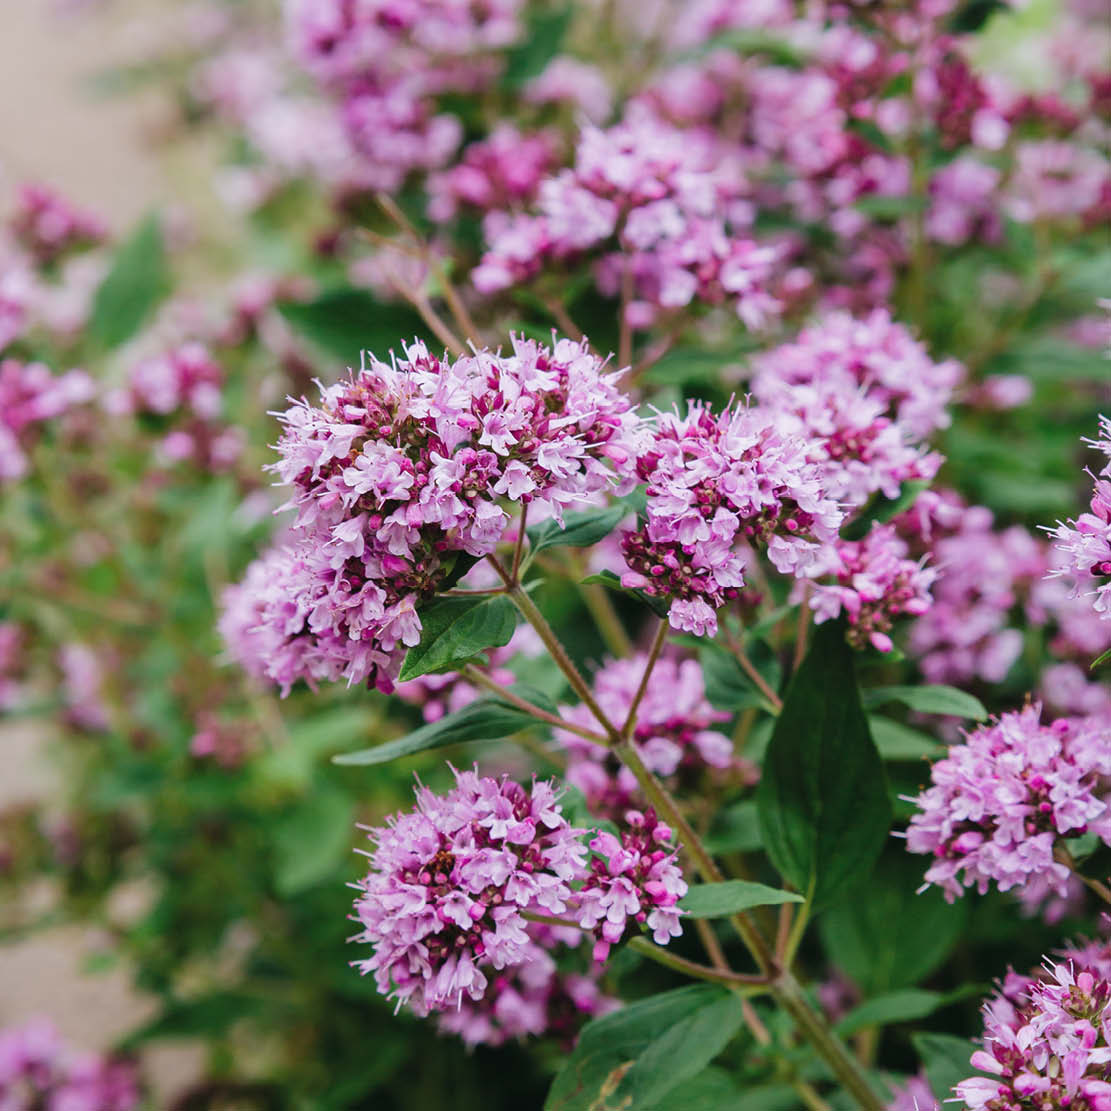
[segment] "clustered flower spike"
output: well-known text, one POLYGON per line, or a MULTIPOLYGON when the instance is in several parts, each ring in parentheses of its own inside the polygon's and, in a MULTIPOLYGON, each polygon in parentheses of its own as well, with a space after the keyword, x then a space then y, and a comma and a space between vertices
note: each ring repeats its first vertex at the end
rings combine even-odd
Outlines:
POLYGON ((206 346, 198 341, 189 341, 156 355, 141 359, 131 368, 127 387, 106 399, 109 409, 117 414, 133 414, 152 419, 163 433, 158 449, 164 459, 171 462, 191 462, 217 472, 231 467, 242 452, 244 440, 243 430, 225 425, 221 419, 223 404, 224 368, 214 359, 206 346))
POLYGON ((57 376, 42 362, 25 363, 13 358, 0 359, 0 482, 17 479, 27 473, 29 466, 27 452, 41 433, 43 425, 62 416, 69 410, 90 400, 94 394, 94 383, 84 371, 74 370, 57 376))
POLYGON ((583 936, 576 930, 530 923, 527 930, 531 940, 521 963, 491 975, 485 993, 478 1001, 464 995, 457 1008, 441 1012, 438 1018, 439 1029, 459 1036, 469 1048, 476 1045, 499 1046, 513 1039, 548 1036, 570 1047, 586 1020, 609 1012, 621 1006, 619 1001, 603 993, 595 975, 562 971, 551 954, 558 945, 577 945, 583 936))
POLYGON ((511 969, 526 960, 533 949, 524 912, 562 916, 573 898, 571 884, 584 876, 586 850, 578 838, 583 831, 568 826, 552 783, 534 782, 531 792, 507 779, 481 778, 473 772, 456 772, 456 787, 442 797, 423 787, 417 790, 417 810, 394 817, 385 827, 368 831, 376 846, 354 910, 363 930, 354 939, 374 945, 374 956, 355 963, 363 973, 373 972, 380 991, 422 1015, 457 1008, 463 999, 482 1000, 489 983, 486 971, 511 969))
POLYGON ((617 294, 627 282, 633 296, 628 323, 636 327, 648 327, 658 314, 699 303, 731 304, 748 328, 759 328, 783 307, 769 290, 782 252, 776 246, 754 240, 749 231, 753 209, 744 199, 750 190, 739 159, 708 134, 671 127, 643 106, 635 106, 624 121, 607 130, 586 124, 579 137, 574 166, 540 183, 536 213, 493 212, 484 224, 490 247, 472 276, 480 292, 492 293, 531 279, 552 263, 572 262, 592 251, 611 251, 599 257, 596 276, 603 293, 617 294))
POLYGON ((41 264, 51 262, 71 249, 94 246, 108 238, 108 228, 96 214, 76 207, 64 197, 44 185, 32 183, 23 186, 19 191, 9 225, 15 239, 41 264))
MULTIPOLYGON (((639 705, 632 740, 645 766, 659 777, 695 777, 708 770, 720 775, 734 769, 746 782, 754 781, 756 769, 735 757, 731 740, 716 728, 731 715, 714 709, 706 698, 702 670, 696 659, 680 660, 666 656, 658 660, 639 705)), ((629 809, 643 804, 635 776, 606 749, 566 730, 555 729, 554 737, 568 751, 567 781, 582 792, 592 813, 617 819, 629 809)), ((639 652, 631 658, 607 661, 593 677, 593 694, 609 721, 623 724, 631 708, 648 659, 639 652)), ((596 732, 600 727, 588 707, 580 703, 559 708, 564 721, 596 732)))
POLYGON ((1066 950, 1056 962, 1047 960, 1041 974, 1033 978, 1010 974, 984 1008, 983 1048, 973 1053, 969 1064, 986 1076, 974 1076, 956 1085, 955 1093, 970 1111, 1037 1111, 1061 1108, 1070 1111, 1111 1111, 1111 968, 1106 945, 1090 944, 1080 949, 1066 950))
POLYGON ((1090 597, 1092 608, 1105 620, 1111 620, 1111 419, 1101 416, 1099 438, 1085 442, 1109 457, 1109 461, 1094 480, 1094 488, 1089 512, 1050 531, 1056 550, 1063 558, 1066 564, 1053 573, 1072 576, 1077 593, 1090 597))
POLYGON ((233 653, 244 647, 248 669, 263 672, 286 689, 298 679, 369 680, 390 690, 406 648, 419 642, 421 623, 415 607, 442 587, 459 558, 491 555, 510 523, 507 503, 536 507, 535 518, 561 517, 565 508, 587 504, 620 485, 643 435, 630 401, 585 342, 558 341, 552 349, 518 338, 510 355, 482 351, 451 361, 436 359, 418 342, 390 365, 374 359, 349 378, 323 388, 319 407, 302 400, 285 413, 276 471, 297 513, 291 545, 266 560, 284 581, 281 594, 260 569, 228 601, 235 614, 224 621, 233 653))
POLYGON ((1111 726, 1106 719, 1059 719, 1046 726, 1040 723, 1041 707, 1033 704, 1020 711, 1004 714, 995 723, 976 729, 931 767, 932 785, 912 800, 918 807, 906 833, 908 850, 935 857, 925 876, 926 883, 940 886, 950 902, 973 885, 983 894, 993 882, 1004 892, 1034 883, 1064 897, 1071 871, 1054 857, 1054 849, 1089 831, 1111 845, 1111 810, 1106 797, 1106 777, 1111 774, 1111 726))
POLYGON ((814 584, 808 601, 818 625, 843 613, 848 617, 848 640, 859 648, 868 643, 881 652, 889 652, 895 647, 889 635, 895 619, 902 615, 921 616, 931 605, 930 587, 936 577, 936 570, 907 557, 907 546, 891 525, 876 525, 862 541, 838 540, 834 546, 838 562, 831 572, 835 582, 814 584))
POLYGON ((677 852, 668 848, 673 833, 650 808, 642 812, 631 809, 624 817, 623 828, 618 836, 603 829, 590 842, 592 857, 590 874, 576 897, 576 919, 583 928, 596 931, 594 954, 596 961, 605 961, 612 945, 619 943, 636 925, 647 926, 657 944, 664 945, 682 933, 681 914, 676 905, 688 889, 677 862, 677 852))
POLYGON ((140 1093, 135 1069, 130 1063, 73 1051, 62 1043, 54 1027, 46 1020, 34 1020, 23 1026, 0 1030, 0 1107, 5 1111, 43 1108, 49 1111, 132 1111, 140 1105, 140 1093))
POLYGON ((823 489, 823 468, 813 461, 810 441, 781 430, 773 412, 736 404, 715 417, 703 404, 691 402, 686 415, 661 414, 651 443, 636 461, 636 475, 647 484, 646 525, 624 536, 623 549, 629 571, 621 578, 624 585, 670 601, 669 618, 672 627, 698 635, 717 634, 717 610, 739 594, 748 548, 766 547, 769 559, 781 574, 807 575, 837 534, 844 511, 823 489))
POLYGON ((782 396, 783 389, 806 384, 825 390, 835 388, 844 396, 863 386, 869 399, 883 404, 909 436, 918 441, 950 423, 948 409, 953 393, 964 377, 964 368, 953 359, 935 363, 920 342, 885 309, 877 309, 861 319, 845 313, 832 313, 814 326, 804 329, 794 341, 753 358, 752 392, 757 397, 782 396))

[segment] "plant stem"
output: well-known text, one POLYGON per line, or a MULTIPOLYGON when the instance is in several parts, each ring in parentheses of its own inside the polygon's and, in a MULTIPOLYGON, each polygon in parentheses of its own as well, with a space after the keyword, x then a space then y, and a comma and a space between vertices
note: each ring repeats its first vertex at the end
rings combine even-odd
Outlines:
POLYGON ((519 581, 519 577, 524 541, 526 536, 528 509, 527 501, 522 506, 519 522, 519 528, 514 551, 511 576, 514 582, 519 581))
POLYGON ((799 604, 799 610, 796 628, 796 638, 794 643, 792 674, 797 673, 805 657, 807 645, 807 636, 810 620, 810 610, 808 606, 811 585, 805 581, 802 585, 802 597, 799 604))
POLYGON ((741 974, 702 965, 672 953, 666 949, 656 945, 643 937, 633 937, 628 943, 628 947, 666 967, 691 977, 728 986, 740 986, 757 989, 766 989, 768 981, 765 976, 754 976, 741 974))
POLYGON ((465 664, 461 673, 473 682, 492 692, 500 699, 527 713, 539 721, 565 730, 603 747, 608 747, 606 738, 600 734, 568 722, 521 697, 497 682, 479 668, 472 664, 465 664))
POLYGON ((526 911, 521 911, 521 917, 532 922, 558 927, 571 928, 576 929, 582 932, 587 932, 579 923, 572 920, 526 911))
POLYGON ((725 630, 726 638, 730 648, 742 669, 769 703, 777 715, 782 710, 783 704, 782 700, 779 696, 771 687, 752 662, 745 652, 742 644, 732 632, 723 624, 725 630))
POLYGON ((1077 863, 1067 848, 1059 842, 1054 848, 1053 856, 1058 862, 1063 864, 1084 884, 1106 903, 1111 904, 1111 889, 1101 881, 1085 876, 1079 869, 1077 863))
POLYGON ((632 643, 613 605, 608 592, 600 583, 587 583, 578 584, 584 603, 597 624, 608 649, 615 656, 625 658, 632 654, 632 643))
POLYGON ((645 694, 653 671, 666 641, 668 622, 664 619, 658 619, 657 627, 639 685, 635 693, 622 728, 622 736, 627 740, 631 740, 635 727, 638 710, 645 694))
POLYGON ((806 1039, 826 1063, 848 1093, 856 1100, 862 1111, 883 1111, 883 1104, 872 1089, 860 1065, 817 1012, 810 1006, 797 980, 788 972, 782 972, 770 987, 776 1001, 786 1010, 806 1039))
POLYGON ((489 555, 489 560, 507 587, 507 592, 523 615, 534 628, 557 665, 567 678, 572 688, 603 728, 612 743, 616 744, 621 737, 595 699, 591 690, 539 609, 527 594, 505 569, 495 557, 489 555))

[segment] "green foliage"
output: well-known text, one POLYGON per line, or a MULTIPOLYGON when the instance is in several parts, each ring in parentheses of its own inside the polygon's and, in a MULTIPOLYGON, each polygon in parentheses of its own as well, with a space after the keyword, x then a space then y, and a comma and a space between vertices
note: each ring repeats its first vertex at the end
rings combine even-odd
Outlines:
POLYGON ((862 709, 850 652, 841 622, 829 622, 816 628, 806 659, 790 683, 765 756, 764 771, 757 797, 763 842, 773 863, 784 877, 817 906, 826 905, 845 886, 867 874, 881 850, 891 824, 891 809, 883 767, 862 709))
POLYGON ((490 597, 448 597, 436 599, 419 610, 422 626, 420 643, 408 650, 399 677, 403 681, 431 673, 457 669, 466 661, 489 648, 503 646, 509 642, 516 627, 518 615, 516 607, 508 597, 503 594, 490 597))
POLYGON ((566 514, 563 527, 554 518, 527 528, 531 555, 535 556, 548 549, 561 546, 578 547, 590 547, 609 535, 630 512, 628 505, 620 503, 606 508, 566 514))
POLYGON ((862 705, 867 709, 893 702, 901 703, 910 709, 920 712, 983 721, 987 719, 988 714, 981 701, 973 695, 949 686, 924 684, 920 686, 894 686, 871 688, 862 692, 862 705))
POLYGON ((793 892, 776 889, 760 883, 738 880, 732 880, 715 883, 692 886, 678 905, 693 919, 722 918, 757 907, 803 902, 803 897, 793 892))
POLYGON ((523 711, 495 699, 481 699, 397 739, 365 750, 333 756, 333 763, 348 766, 356 765, 363 766, 380 764, 422 752, 471 741, 501 739, 533 724, 536 719, 523 711))
POLYGON ((742 1016, 739 1000, 719 988, 708 985, 695 985, 647 998, 588 1024, 555 1079, 544 1106, 545 1111, 602 1111, 634 1106, 647 1109, 655 1107, 678 1085, 699 1073, 722 1050, 739 1028, 742 1016))
POLYGON ((367 291, 350 287, 335 287, 324 292, 310 302, 288 301, 279 304, 278 308, 291 327, 327 354, 337 357, 345 366, 359 366, 362 351, 369 351, 387 362, 389 350, 401 352, 401 345, 416 338, 425 340, 434 353, 438 345, 428 337, 427 328, 419 314, 410 307, 393 303, 385 305, 367 291))
POLYGON ((169 289, 169 277, 161 221, 154 214, 145 219, 118 250, 111 267, 95 293, 89 325, 90 335, 108 348, 117 347, 133 337, 148 319, 169 289))

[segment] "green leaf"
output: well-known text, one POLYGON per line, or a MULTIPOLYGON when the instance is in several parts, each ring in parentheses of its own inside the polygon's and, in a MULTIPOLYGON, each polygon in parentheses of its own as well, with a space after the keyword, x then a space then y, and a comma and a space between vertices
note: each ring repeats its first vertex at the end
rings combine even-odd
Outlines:
POLYGON ((790 68, 799 68, 805 64, 807 55, 788 40, 759 28, 736 27, 724 31, 712 37, 688 53, 685 57, 697 58, 719 49, 732 49, 741 54, 754 54, 765 55, 775 64, 790 68))
POLYGON ((510 91, 516 90, 543 72, 549 63, 560 51, 575 11, 570 4, 550 11, 540 10, 530 16, 528 29, 518 45, 508 51, 506 65, 501 81, 503 88, 510 91))
POLYGON ((333 763, 341 765, 376 765, 421 752, 471 741, 501 739, 537 722, 532 716, 505 703, 490 698, 479 700, 434 722, 423 726, 401 738, 361 751, 338 755, 332 758, 333 763))
MULTIPOLYGON (((741 1097, 741 1092, 728 1072, 720 1067, 710 1066, 669 1094, 666 1101, 666 1111, 720 1111, 736 1108, 741 1097)), ((761 1111, 770 1111, 766 1107, 761 1111)))
POLYGON ((645 605, 661 618, 666 618, 671 604, 666 598, 654 597, 646 594, 640 590, 627 588, 622 585, 620 579, 613 571, 605 570, 598 573, 589 575, 581 581, 583 585, 595 583, 606 586, 608 588, 625 594, 636 599, 645 605))
POLYGON ((120 1050, 129 1051, 145 1043, 156 1040, 205 1038, 223 1034, 237 1021, 262 1009, 258 998, 238 992, 222 991, 209 994, 189 1001, 169 1004, 158 1016, 129 1034, 120 1045, 120 1050))
POLYGON ((704 841, 707 850, 715 855, 732 852, 749 852, 758 850, 762 845, 756 802, 752 800, 744 800, 718 813, 704 841))
POLYGON ((757 799, 763 841, 771 860, 793 887, 812 895, 816 907, 827 903, 841 888, 868 873, 882 849, 890 827, 892 812, 882 761, 869 732, 868 723, 861 706, 851 652, 844 638, 843 622, 827 622, 816 628, 809 653, 791 682, 767 751, 757 799))
POLYGON ((93 337, 110 348, 118 347, 137 333, 169 289, 169 278, 162 230, 158 215, 152 214, 144 220, 118 250, 111 267, 95 293, 89 323, 89 330, 93 337))
POLYGON ((503 594, 486 597, 451 597, 436 599, 418 611, 422 624, 421 641, 407 652, 398 678, 403 681, 431 673, 454 669, 464 661, 491 647, 502 647, 510 641, 517 624, 517 609, 509 598, 503 594))
POLYGON ((854 1008, 835 1025, 836 1032, 843 1037, 848 1037, 864 1028, 918 1020, 927 1017, 946 1002, 946 997, 938 992, 913 989, 908 989, 878 996, 868 1000, 854 1008))
POLYGON ((920 686, 891 686, 868 689, 862 692, 862 702, 866 709, 892 702, 898 702, 913 710, 924 713, 952 716, 981 721, 986 720, 989 714, 982 703, 975 696, 946 685, 924 685, 920 686))
POLYGON ((713 985, 697 984, 649 997, 588 1023, 584 1028, 578 1042, 554 1080, 544 1105, 544 1111, 601 1111, 610 1105, 616 1085, 613 1074, 619 1070, 628 1070, 660 1037, 661 1031, 667 1031, 726 998, 724 990, 713 985))
POLYGON ((1108 649, 1095 659, 1090 666, 1090 670, 1100 666, 1110 660, 1111 660, 1111 649, 1108 649))
POLYGON ((921 492, 930 487, 930 482, 926 480, 909 480, 903 484, 897 497, 890 498, 878 493, 864 506, 860 515, 842 529, 842 534, 847 540, 858 541, 867 536, 874 524, 887 522, 912 506, 921 492))
POLYGON ((289 743, 272 748, 252 763, 253 771, 264 784, 303 790, 311 782, 315 764, 325 756, 351 743, 352 738, 371 736, 380 721, 379 715, 367 707, 345 705, 329 709, 316 710, 311 716, 288 724, 289 743))
MULTIPOLYGON (((755 707, 771 710, 768 701, 740 666, 733 654, 718 643, 701 639, 698 649, 705 683, 706 696, 715 708, 731 711, 755 707)), ((777 657, 762 640, 746 638, 746 651, 754 665, 773 690, 778 687, 781 677, 781 669, 777 657)))
POLYGON ((788 903, 800 903, 804 901, 801 895, 754 882, 737 880, 692 886, 678 905, 693 918, 700 919, 726 917, 758 906, 777 905, 788 903))
POLYGON ((274 879, 277 892, 287 898, 297 895, 330 877, 351 850, 355 825, 355 809, 353 801, 345 792, 332 787, 314 792, 281 818, 274 831, 274 879))
POLYGON ((928 203, 924 197, 909 195, 868 194, 859 198, 853 205, 857 210, 875 219, 894 221, 922 211, 928 203))
POLYGON ((930 1088, 936 1098, 942 1101, 951 1100, 953 1087, 976 1073, 969 1062, 976 1046, 969 1040, 945 1034, 929 1033, 915 1033, 910 1039, 923 1065, 930 1088))
MULTIPOLYGON (((349 287, 336 287, 321 294, 311 302, 281 302, 276 307, 292 328, 326 352, 342 359, 347 366, 359 365, 362 350, 372 351, 381 358, 385 358, 389 350, 398 348, 415 337, 428 339, 426 326, 416 311, 407 305, 382 303, 368 291, 349 287)), ((435 350, 435 344, 430 341, 430 350, 435 350)))
POLYGON ((879 716, 869 716, 869 728, 878 751, 885 761, 916 761, 925 758, 935 758, 945 753, 945 746, 932 737, 910 727, 879 716))
POLYGON ((671 1024, 651 1043, 621 1080, 613 1096, 605 1105, 614 1108, 671 1108, 671 1094, 699 1074, 725 1047, 737 1032, 743 1021, 742 1003, 735 995, 729 994, 712 1002, 690 1015, 671 1024))
POLYGON ((823 945, 831 963, 853 980, 868 995, 876 995, 916 985, 942 964, 960 938, 967 920, 968 900, 949 904, 935 887, 919 893, 924 867, 921 860, 908 854, 902 846, 892 844, 882 856, 865 884, 847 893, 843 900, 826 911, 819 923, 823 945))
POLYGON ((530 545, 530 555, 535 555, 550 548, 564 546, 584 548, 594 545, 610 534, 626 516, 630 516, 630 508, 622 503, 600 509, 566 514, 563 527, 554 519, 546 520, 527 529, 530 545))

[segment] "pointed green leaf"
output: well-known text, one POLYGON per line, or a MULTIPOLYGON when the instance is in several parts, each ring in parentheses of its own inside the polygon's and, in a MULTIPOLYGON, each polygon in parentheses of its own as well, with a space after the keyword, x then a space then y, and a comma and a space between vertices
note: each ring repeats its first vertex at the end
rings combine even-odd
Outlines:
POLYGON ((605 570, 598 573, 592 574, 581 580, 584 585, 595 583, 605 586, 610 589, 626 594, 636 599, 651 609, 653 613, 662 618, 666 617, 671 606, 667 599, 650 596, 639 590, 624 587, 621 583, 620 578, 613 571, 605 570))
POLYGON ((119 249, 108 272, 95 293, 88 327, 94 338, 109 347, 118 347, 136 334, 168 291, 169 281, 162 230, 158 215, 152 214, 145 219, 119 249))
POLYGON ((790 684, 767 751, 757 799, 763 841, 771 860, 793 887, 811 894, 816 906, 825 905, 841 888, 869 872, 881 850, 889 831, 892 813, 882 761, 870 734, 861 704, 850 650, 845 641, 842 622, 828 622, 816 628, 809 653, 790 684))
POLYGON ((274 830, 274 882, 278 893, 284 897, 293 897, 327 879, 348 855, 354 838, 355 826, 354 801, 342 790, 330 787, 310 795, 284 815, 274 830))
POLYGON ((588 547, 599 542, 611 533, 625 517, 630 515, 629 507, 621 503, 600 509, 565 514, 563 527, 554 519, 549 519, 527 529, 530 545, 530 554, 535 555, 550 548, 561 546, 588 547))
POLYGON ((334 756, 332 762, 341 765, 376 765, 421 752, 470 741, 499 739, 517 732, 531 724, 535 724, 535 719, 523 711, 492 698, 479 700, 458 711, 426 725, 403 737, 365 750, 334 756))
POLYGON ((977 1046, 969 1040, 945 1034, 927 1033, 912 1034, 912 1043, 923 1065, 930 1088, 936 1098, 942 1102, 952 1099, 952 1090, 955 1085, 977 1073, 968 1062, 977 1046))
POLYGON ((576 1045, 553 1082, 544 1105, 544 1111, 600 1111, 610 1105, 602 1093, 612 1095, 615 1086, 614 1073, 633 1065, 664 1032, 726 997, 724 990, 713 985, 697 984, 649 997, 588 1023, 584 1028, 576 1045))
POLYGON ((945 747, 933 737, 902 724, 877 716, 869 716, 869 726, 878 751, 885 761, 914 761, 926 758, 935 758, 945 753, 945 747))
POLYGON ((917 712, 959 717, 980 721, 986 720, 988 716, 987 710, 975 696, 947 685, 924 685, 920 686, 891 686, 868 689, 862 692, 862 701, 866 709, 892 702, 898 702, 917 712))
POLYGON ((758 850, 762 844, 757 807, 754 800, 744 800, 721 811, 717 814, 704 841, 706 849, 714 855, 732 852, 750 852, 758 850))
POLYGON ((865 994, 874 995, 914 986, 940 966, 960 939, 967 920, 968 900, 948 904, 936 887, 919 893, 924 867, 921 860, 908 854, 902 845, 891 844, 865 882, 824 913, 819 922, 823 945, 832 963, 857 984, 865 994))
POLYGON ((755 882, 734 880, 693 886, 678 905, 693 918, 721 918, 759 906, 804 902, 802 895, 755 882))
MULTIPOLYGON (((361 352, 368 349, 384 360, 391 349, 400 351, 404 343, 416 337, 427 338, 426 326, 417 312, 405 304, 384 304, 368 291, 351 287, 338 287, 324 292, 310 302, 281 302, 276 307, 293 329, 329 354, 336 356, 349 366, 359 366, 361 352)), ((435 344, 430 343, 430 350, 435 350, 435 344)))
POLYGON ((742 1003, 735 995, 727 995, 670 1025, 650 1044, 620 1081, 613 1096, 602 1105, 614 1108, 662 1108, 671 1106, 670 1095, 700 1073, 725 1047, 737 1032, 743 1021, 742 1003))
POLYGON ((427 674, 451 669, 488 648, 504 646, 511 639, 517 623, 517 609, 505 594, 488 597, 448 597, 436 599, 419 610, 422 626, 420 643, 408 650, 398 679, 404 681, 427 674))
POLYGON ((913 989, 907 989, 871 998, 854 1008, 835 1025, 836 1032, 843 1037, 848 1037, 862 1029, 872 1026, 882 1026, 898 1022, 916 1021, 930 1015, 946 1002, 946 996, 938 992, 913 989))

